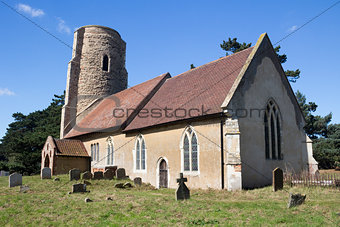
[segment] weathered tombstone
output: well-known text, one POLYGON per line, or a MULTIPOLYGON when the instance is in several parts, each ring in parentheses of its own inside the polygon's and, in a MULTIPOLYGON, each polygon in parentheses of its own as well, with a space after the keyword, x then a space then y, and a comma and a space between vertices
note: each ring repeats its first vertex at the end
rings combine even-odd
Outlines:
POLYGON ((183 178, 183 173, 180 173, 180 178, 176 180, 179 185, 176 191, 176 200, 183 200, 190 199, 190 191, 187 187, 184 182, 187 182, 187 178, 183 178))
POLYGON ((41 171, 41 179, 51 179, 51 169, 48 167, 44 167, 41 171))
POLYGON ((87 171, 82 174, 82 179, 84 180, 88 180, 92 179, 92 173, 89 171, 87 171))
POLYGON ((289 208, 299 205, 300 205, 305 201, 306 197, 306 195, 296 194, 294 194, 290 193, 289 196, 289 200, 287 206, 289 208))
POLYGON ((97 172, 94 172, 93 179, 95 180, 99 180, 103 179, 103 172, 99 171, 95 171, 97 172))
POLYGON ((81 171, 78 169, 71 169, 69 172, 70 181, 74 180, 78 180, 80 179, 80 175, 81 171))
POLYGON ((283 171, 279 168, 275 168, 272 173, 273 175, 273 180, 272 184, 273 186, 273 190, 274 192, 280 190, 284 189, 283 188, 283 171))
POLYGON ((124 168, 120 168, 118 170, 117 168, 116 174, 116 178, 119 180, 127 178, 126 177, 125 169, 124 168))
POLYGON ((19 192, 20 191, 22 193, 27 193, 25 192, 29 191, 29 187, 25 185, 23 187, 21 184, 19 192))
POLYGON ((315 173, 315 178, 318 179, 320 178, 320 174, 319 170, 316 170, 315 173))
POLYGON ((137 178, 133 178, 135 179, 133 180, 135 185, 137 186, 141 186, 142 184, 142 178, 140 177, 135 177, 137 178))
POLYGON ((117 166, 107 166, 106 168, 105 166, 105 171, 108 170, 112 170, 114 175, 115 176, 116 176, 117 166))
POLYGON ((60 181, 60 178, 56 177, 55 179, 54 177, 54 181, 60 181))
POLYGON ((129 188, 133 187, 131 183, 129 182, 125 182, 127 183, 124 183, 123 187, 125 188, 129 188))
POLYGON ((77 184, 73 184, 72 187, 72 193, 80 193, 87 192, 86 189, 86 184, 83 184, 79 183, 77 184))
POLYGON ((0 172, 0 176, 9 176, 9 172, 1 170, 0 172))
POLYGON ((21 186, 22 184, 22 175, 17 173, 12 173, 14 174, 9 175, 9 187, 21 186))
POLYGON ((116 188, 124 188, 124 183, 117 183, 113 186, 116 188))
POLYGON ((114 171, 111 169, 107 169, 104 173, 103 175, 104 179, 112 180, 114 176, 114 171))

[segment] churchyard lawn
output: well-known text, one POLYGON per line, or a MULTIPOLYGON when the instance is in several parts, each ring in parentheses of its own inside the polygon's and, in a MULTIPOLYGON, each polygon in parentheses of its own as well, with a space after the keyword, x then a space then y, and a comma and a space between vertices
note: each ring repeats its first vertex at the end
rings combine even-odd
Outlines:
POLYGON ((23 176, 23 185, 27 185, 30 189, 25 193, 19 192, 20 187, 8 188, 8 177, 0 177, 0 226, 62 226, 66 225, 79 226, 163 225, 167 226, 174 225, 198 225, 233 226, 237 225, 292 226, 340 226, 340 192, 334 189, 297 187, 293 188, 285 187, 284 189, 291 192, 307 194, 306 202, 300 206, 287 209, 288 193, 284 190, 272 193, 272 187, 252 190, 233 192, 214 190, 191 190, 191 199, 186 201, 175 201, 175 190, 171 189, 156 190, 149 186, 145 186, 129 189, 119 189, 112 186, 119 181, 102 180, 98 181, 92 180, 92 185, 86 186, 90 193, 78 194, 68 194, 74 181, 70 182, 67 175, 61 175, 60 181, 46 180, 41 180, 39 176, 23 176), (86 197, 90 198, 94 202, 84 203, 86 197), (111 197, 112 201, 105 199, 111 197))

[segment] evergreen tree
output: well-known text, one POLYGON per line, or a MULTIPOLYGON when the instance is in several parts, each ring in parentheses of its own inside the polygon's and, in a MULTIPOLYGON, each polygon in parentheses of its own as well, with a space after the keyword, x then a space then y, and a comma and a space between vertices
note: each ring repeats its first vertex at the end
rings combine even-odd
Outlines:
POLYGON ((41 151, 47 136, 51 135, 58 138, 60 130, 61 110, 64 103, 64 95, 59 96, 55 95, 53 100, 52 98, 52 103, 45 109, 41 111, 36 111, 26 115, 19 113, 14 113, 13 115, 14 121, 9 126, 5 135, 1 140, 0 149, 0 168, 27 174, 38 173, 40 169, 41 151))
MULTIPOLYGON (((222 41, 222 45, 221 43, 220 46, 225 52, 226 50, 226 56, 227 56, 231 53, 235 53, 241 51, 250 47, 252 43, 241 43, 237 41, 237 38, 233 38, 232 40, 229 36, 228 41, 222 41)), ((290 82, 296 82, 296 80, 300 78, 300 70, 298 69, 296 70, 286 70, 285 73, 287 77, 290 82)), ((284 54, 280 55, 279 52, 281 47, 279 46, 278 46, 274 48, 275 51, 281 64, 285 63, 287 60, 287 56, 284 54)))

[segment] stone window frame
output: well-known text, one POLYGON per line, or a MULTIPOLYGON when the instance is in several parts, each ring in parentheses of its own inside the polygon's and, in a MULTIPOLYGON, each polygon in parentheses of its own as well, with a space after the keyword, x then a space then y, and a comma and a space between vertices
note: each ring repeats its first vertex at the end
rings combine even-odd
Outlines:
POLYGON ((200 163, 199 159, 200 155, 200 146, 199 139, 196 132, 192 126, 190 125, 189 124, 184 130, 181 137, 180 147, 181 155, 181 172, 182 172, 187 175, 191 175, 195 176, 200 174, 200 163), (197 170, 192 170, 192 142, 191 140, 193 135, 195 135, 196 139, 197 151, 197 170), (188 136, 189 142, 189 169, 191 170, 185 170, 184 165, 184 140, 186 135, 188 136))
POLYGON ((102 64, 102 71, 106 72, 110 72, 110 60, 111 60, 109 56, 109 54, 104 54, 102 57, 102 62, 101 60, 102 64), (104 60, 106 56, 107 58, 107 70, 104 70, 104 60))
POLYGON ((110 135, 110 137, 108 137, 106 141, 107 143, 107 151, 106 162, 107 166, 113 166, 114 164, 114 146, 113 139, 110 135))
POLYGON ((141 173, 146 173, 147 171, 147 148, 144 136, 142 134, 138 134, 135 139, 135 143, 133 151, 134 168, 134 172, 141 173), (143 151, 143 147, 142 146, 144 142, 144 169, 142 169, 143 163, 142 155, 143 151), (137 165, 137 153, 139 150, 139 168, 137 165))
POLYGON ((282 119, 279 107, 273 98, 270 98, 267 102, 265 107, 265 111, 263 120, 264 124, 264 129, 265 149, 265 156, 266 160, 283 160, 282 141, 282 119))

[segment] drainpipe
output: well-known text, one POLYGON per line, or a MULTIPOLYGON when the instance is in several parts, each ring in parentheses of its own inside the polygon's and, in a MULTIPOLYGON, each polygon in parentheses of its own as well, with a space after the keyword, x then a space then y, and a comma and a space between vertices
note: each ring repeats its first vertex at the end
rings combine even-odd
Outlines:
POLYGON ((223 125, 224 127, 223 111, 221 114, 220 131, 220 139, 221 155, 221 186, 223 190, 224 188, 224 148, 223 150, 224 146, 223 142, 224 140, 223 125))

